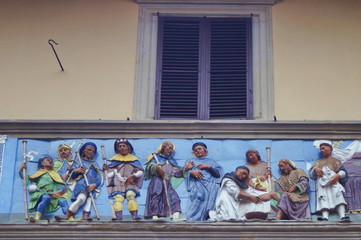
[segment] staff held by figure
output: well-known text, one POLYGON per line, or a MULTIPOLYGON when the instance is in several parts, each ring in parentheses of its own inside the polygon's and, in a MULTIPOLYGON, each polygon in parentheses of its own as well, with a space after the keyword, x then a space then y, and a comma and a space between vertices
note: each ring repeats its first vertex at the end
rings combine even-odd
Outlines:
MULTIPOLYGON (((28 204, 27 189, 26 172, 26 168, 25 166, 22 170, 23 174, 23 188, 24 200, 24 204, 25 218, 27 221, 29 217, 28 210, 28 204)), ((26 151, 27 144, 27 140, 23 140, 23 162, 24 166, 26 165, 27 161, 27 155, 26 151)))
MULTIPOLYGON (((107 163, 107 159, 106 156, 105 149, 104 145, 101 145, 102 155, 104 165, 108 164, 107 163)), ((108 172, 107 169, 103 168, 104 174, 106 185, 107 186, 109 186, 108 176, 108 172)), ((113 205, 111 201, 112 200, 108 200, 110 201, 111 210, 113 218, 116 218, 113 205)))
MULTIPOLYGON (((166 197, 166 201, 168 209, 168 216, 171 217, 172 217, 172 213, 170 201, 168 193, 167 185, 166 180, 164 177, 169 177, 165 175, 162 179, 164 189, 166 197)), ((157 156, 156 153, 154 153, 152 154, 157 164, 159 164, 159 161, 157 156)))
POLYGON ((68 177, 66 183, 69 184, 70 179, 71 179, 69 175, 75 163, 78 156, 79 151, 81 146, 82 146, 83 142, 80 142, 71 161, 71 164, 69 165, 65 174, 69 176, 68 177))
POLYGON ((271 167, 271 149, 268 145, 266 148, 267 154, 267 162, 268 178, 268 189, 269 191, 273 191, 273 183, 271 167))
MULTIPOLYGON (((98 220, 100 219, 99 215, 95 202, 93 195, 90 192, 89 196, 91 200, 91 202, 93 206, 96 216, 98 220)), ((84 168, 84 167, 81 157, 79 153, 79 151, 77 151, 76 154, 78 157, 79 165, 84 168)), ((87 172, 86 170, 83 176, 87 187, 89 187, 89 181, 87 176, 87 172)))

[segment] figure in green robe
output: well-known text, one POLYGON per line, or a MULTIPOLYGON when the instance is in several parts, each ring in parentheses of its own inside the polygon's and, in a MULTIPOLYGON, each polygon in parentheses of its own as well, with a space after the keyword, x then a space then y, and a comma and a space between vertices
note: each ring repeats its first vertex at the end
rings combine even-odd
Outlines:
MULTIPOLYGON (((31 185, 28 187, 30 196, 29 210, 30 212, 37 211, 35 216, 30 216, 29 219, 31 222, 38 220, 47 213, 53 212, 61 208, 64 214, 66 213, 68 206, 66 199, 66 186, 60 176, 57 172, 53 171, 53 161, 50 155, 43 155, 39 160, 38 164, 39 170, 33 174, 26 177, 27 183, 31 185)), ((27 167, 23 163, 19 171, 21 178, 23 178, 22 170, 27 167)))

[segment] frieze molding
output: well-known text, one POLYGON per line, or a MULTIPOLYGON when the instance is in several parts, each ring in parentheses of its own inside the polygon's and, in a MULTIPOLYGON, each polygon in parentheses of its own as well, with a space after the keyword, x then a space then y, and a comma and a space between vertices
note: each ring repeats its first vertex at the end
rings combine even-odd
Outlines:
POLYGON ((278 2, 283 1, 281 0, 131 0, 133 1, 140 4, 208 4, 227 5, 231 5, 229 4, 236 5, 261 5, 259 4, 266 5, 272 5, 277 3, 278 2))
POLYGON ((85 239, 89 240, 102 239, 102 240, 109 239, 178 239, 182 240, 189 239, 304 239, 340 239, 360 239, 361 224, 357 223, 350 223, 344 224, 336 222, 325 223, 294 221, 269 222, 269 221, 242 222, 238 221, 230 222, 221 222, 181 223, 144 221, 138 222, 104 222, 82 223, 77 221, 75 222, 43 222, 38 224, 18 223, 0 224, 0 239, 55 239, 85 239))
POLYGON ((108 121, 104 120, 94 121, 86 121, 34 120, 30 121, 20 120, 2 120, 0 123, 0 134, 18 138, 36 138, 45 139, 68 138, 116 138, 120 136, 130 138, 203 138, 226 139, 333 139, 337 140, 344 139, 361 139, 361 121, 256 121, 239 120, 227 121, 201 121, 197 120, 193 121, 174 120, 168 121, 164 120, 154 121, 108 121))

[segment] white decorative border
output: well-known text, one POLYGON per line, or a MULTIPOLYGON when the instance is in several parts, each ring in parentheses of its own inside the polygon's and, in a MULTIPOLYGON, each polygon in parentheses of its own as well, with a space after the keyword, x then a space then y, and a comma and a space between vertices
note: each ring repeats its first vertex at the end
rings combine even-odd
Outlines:
POLYGON ((0 145, 3 145, 1 149, 0 147, 1 152, 0 153, 0 183, 1 185, 2 175, 3 161, 4 157, 5 143, 7 136, 5 135, 0 135, 0 145))
POLYGON ((0 144, 4 144, 7 138, 7 136, 5 135, 0 135, 0 144))

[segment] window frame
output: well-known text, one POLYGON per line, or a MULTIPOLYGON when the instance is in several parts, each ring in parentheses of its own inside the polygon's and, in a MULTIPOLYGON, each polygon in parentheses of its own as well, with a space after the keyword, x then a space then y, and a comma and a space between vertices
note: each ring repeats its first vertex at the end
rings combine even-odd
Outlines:
POLYGON ((272 120, 274 115, 273 65, 272 42, 272 6, 268 4, 263 5, 235 4, 216 5, 182 4, 140 4, 139 11, 136 76, 135 82, 133 116, 133 120, 155 120, 156 81, 158 22, 158 16, 203 17, 201 16, 214 17, 252 17, 252 49, 253 95, 251 103, 253 106, 253 120, 272 120))

